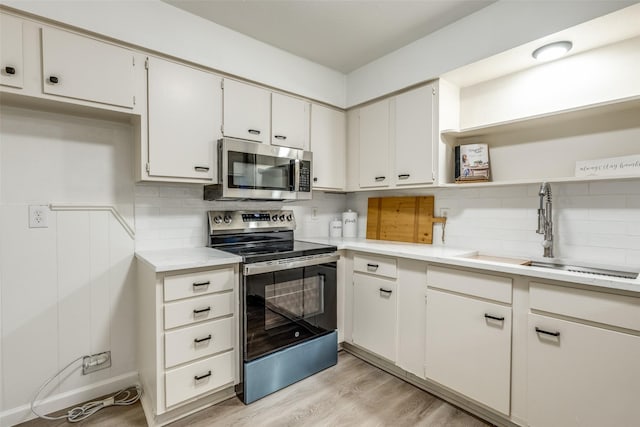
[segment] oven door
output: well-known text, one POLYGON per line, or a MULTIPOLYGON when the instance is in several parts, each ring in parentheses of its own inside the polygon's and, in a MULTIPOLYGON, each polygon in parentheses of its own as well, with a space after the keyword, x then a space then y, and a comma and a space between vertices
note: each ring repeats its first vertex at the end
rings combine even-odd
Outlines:
POLYGON ((256 263, 244 265, 243 296, 243 361, 248 362, 299 343, 333 332, 337 328, 336 299, 336 266, 337 254, 325 254, 314 256, 256 263))
POLYGON ((223 139, 221 143, 221 157, 222 181, 224 185, 225 197, 249 198, 258 199, 296 199, 298 160, 300 150, 229 139, 223 139))

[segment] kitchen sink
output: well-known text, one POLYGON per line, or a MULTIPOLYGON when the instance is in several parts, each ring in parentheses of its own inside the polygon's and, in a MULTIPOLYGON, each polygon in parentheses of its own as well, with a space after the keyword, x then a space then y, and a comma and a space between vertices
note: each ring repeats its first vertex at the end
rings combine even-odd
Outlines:
POLYGON ((566 264, 548 262, 532 261, 528 266, 535 267, 548 268, 558 270, 589 274, 593 275, 629 279, 634 279, 638 278, 638 272, 634 272, 618 270, 613 270, 600 268, 588 267, 566 264))

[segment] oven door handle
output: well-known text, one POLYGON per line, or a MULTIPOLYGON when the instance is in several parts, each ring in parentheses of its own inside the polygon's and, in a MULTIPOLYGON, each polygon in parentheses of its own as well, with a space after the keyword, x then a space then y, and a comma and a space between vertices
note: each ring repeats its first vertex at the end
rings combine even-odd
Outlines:
POLYGON ((299 257, 254 263, 244 265, 243 275, 247 276, 277 271, 323 264, 337 261, 341 257, 336 253, 335 253, 299 257))

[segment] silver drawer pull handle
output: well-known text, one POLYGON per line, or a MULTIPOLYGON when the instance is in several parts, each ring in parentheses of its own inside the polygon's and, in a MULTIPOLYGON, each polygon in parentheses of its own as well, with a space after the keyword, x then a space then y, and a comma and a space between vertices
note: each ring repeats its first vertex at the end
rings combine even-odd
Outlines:
POLYGON ((487 320, 488 319, 499 321, 504 321, 505 319, 505 317, 501 317, 495 316, 488 314, 484 314, 484 316, 487 320))
POLYGON ((203 338, 198 338, 194 339, 194 343, 196 343, 196 344, 211 340, 212 339, 212 335, 210 333, 207 337, 203 338))
POLYGON ((383 288, 379 288, 379 292, 382 294, 383 292, 385 295, 386 296, 390 296, 392 294, 392 290, 383 288))
POLYGON ((556 337, 558 337, 560 336, 560 332, 556 331, 557 332, 552 332, 541 329, 537 327, 535 327, 535 331, 538 333, 556 337))
POLYGON ((209 370, 206 374, 198 376, 194 376, 194 380, 197 381, 199 381, 206 378, 211 376, 212 374, 211 370, 209 370))
POLYGON ((194 166, 194 170, 198 172, 207 172, 211 169, 209 167, 205 166, 194 166))
POLYGON ((211 311, 211 307, 209 305, 208 307, 201 309, 194 309, 193 311, 194 315, 196 315, 211 311))
POLYGON ((380 182, 385 180, 387 178, 384 176, 376 176, 375 179, 376 182, 380 182))
POLYGON ((377 270, 379 266, 378 264, 374 264, 368 263, 367 266, 367 270, 370 271, 375 271, 377 270))
POLYGON ((280 140, 285 140, 288 138, 284 135, 274 135, 274 138, 280 140))
POLYGON ((210 283, 210 281, 207 281, 203 282, 195 282, 192 284, 194 288, 205 286, 208 286, 210 283))
POLYGON ((258 135, 262 132, 260 130, 252 129, 248 129, 248 133, 252 134, 253 135, 258 135))
POLYGON ((398 179, 403 180, 405 180, 409 178, 410 176, 410 174, 399 174, 398 177, 398 179))

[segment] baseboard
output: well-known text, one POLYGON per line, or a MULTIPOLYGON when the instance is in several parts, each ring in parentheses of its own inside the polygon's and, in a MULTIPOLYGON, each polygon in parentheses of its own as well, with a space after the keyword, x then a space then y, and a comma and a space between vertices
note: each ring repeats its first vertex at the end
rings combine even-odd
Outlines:
MULTIPOLYGON (((44 414, 52 413, 68 407, 82 403, 98 397, 114 393, 122 389, 138 384, 138 376, 137 372, 132 372, 111 378, 79 388, 55 395, 49 397, 39 402, 37 409, 39 413, 44 414)), ((30 403, 4 411, 0 413, 0 427, 9 427, 36 418, 30 409, 30 403)))
POLYGON ((520 427, 520 425, 502 415, 494 412, 490 409, 480 405, 457 393, 430 381, 418 377, 400 368, 392 363, 373 354, 355 345, 345 342, 343 346, 344 350, 353 355, 425 391, 496 426, 507 427, 520 427))

